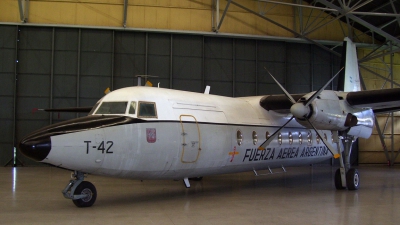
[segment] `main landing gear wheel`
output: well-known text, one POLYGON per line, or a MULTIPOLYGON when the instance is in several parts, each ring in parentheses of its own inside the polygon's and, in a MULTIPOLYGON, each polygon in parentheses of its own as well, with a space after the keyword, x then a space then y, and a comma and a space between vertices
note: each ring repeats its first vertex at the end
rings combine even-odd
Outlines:
POLYGON ((342 190, 346 188, 344 186, 343 188, 342 181, 340 172, 340 168, 338 168, 335 173, 335 186, 337 190, 342 190))
POLYGON ((357 169, 352 168, 347 172, 346 177, 346 181, 348 190, 357 190, 359 189, 360 181, 359 174, 357 169))
POLYGON ((76 188, 74 194, 75 195, 86 195, 88 196, 80 199, 74 200, 73 199, 73 203, 78 207, 89 207, 93 205, 96 200, 97 194, 97 192, 95 186, 91 183, 87 181, 82 181, 76 188))
MULTIPOLYGON (((346 174, 346 179, 347 189, 350 190, 357 190, 359 189, 360 181, 359 173, 357 169, 351 168, 350 168, 348 172, 346 174)), ((342 190, 346 188, 342 186, 342 182, 341 178, 340 169, 337 169, 335 175, 335 186, 337 190, 342 190)))

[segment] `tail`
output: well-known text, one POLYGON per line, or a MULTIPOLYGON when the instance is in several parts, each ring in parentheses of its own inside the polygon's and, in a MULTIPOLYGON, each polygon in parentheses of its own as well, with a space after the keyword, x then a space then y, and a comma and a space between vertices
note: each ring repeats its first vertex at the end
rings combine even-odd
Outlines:
POLYGON ((344 72, 339 73, 339 77, 338 90, 340 91, 349 92, 356 91, 360 91, 361 89, 360 79, 359 74, 357 54, 356 50, 356 46, 347 36, 344 40, 343 45, 342 58, 341 63, 341 67, 343 66, 345 67, 344 72))

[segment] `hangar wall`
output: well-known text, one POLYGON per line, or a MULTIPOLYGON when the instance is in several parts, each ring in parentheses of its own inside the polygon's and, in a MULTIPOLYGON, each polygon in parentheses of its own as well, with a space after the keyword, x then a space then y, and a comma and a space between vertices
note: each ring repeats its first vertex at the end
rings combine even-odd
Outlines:
MULTIPOLYGON (((389 82, 377 76, 369 71, 370 70, 397 83, 400 83, 400 53, 394 53, 396 54, 389 55, 371 60, 361 64, 369 70, 360 67, 360 73, 368 90, 373 90, 385 88, 397 88, 400 86, 394 85, 389 82)), ((400 145, 400 112, 392 113, 394 122, 392 127, 391 119, 388 114, 380 114, 376 116, 379 122, 379 126, 384 134, 384 142, 387 147, 390 159, 392 155, 396 155, 399 150, 400 145), (391 138, 393 132, 393 144, 391 138), (391 151, 393 145, 394 153, 391 151)), ((384 163, 388 161, 383 150, 383 145, 380 139, 377 129, 374 129, 372 135, 369 139, 360 139, 359 144, 360 151, 359 152, 359 163, 384 163)), ((369 54, 374 50, 366 48, 358 49, 358 59, 363 58, 369 54)), ((396 163, 400 163, 400 156, 395 161, 396 163)))
MULTIPOLYGON (((199 92, 203 92, 206 85, 211 85, 211 94, 240 97, 244 96, 280 93, 279 88, 267 74, 264 67, 268 68, 291 93, 308 92, 323 85, 339 68, 340 59, 312 44, 304 44, 275 41, 208 36, 202 35, 170 34, 153 32, 135 32, 95 29, 20 26, 11 25, 0 25, 0 74, 2 78, 0 84, 0 103, 3 107, 0 112, 0 120, 4 127, 0 132, 0 165, 6 164, 12 157, 14 144, 25 135, 48 124, 76 117, 76 114, 33 112, 34 108, 91 106, 103 96, 106 88, 116 89, 137 84, 135 75, 146 74, 157 76, 150 81, 156 85, 160 82, 160 87, 199 92)), ((20 160, 29 165, 34 165, 32 161, 19 155, 20 160)))

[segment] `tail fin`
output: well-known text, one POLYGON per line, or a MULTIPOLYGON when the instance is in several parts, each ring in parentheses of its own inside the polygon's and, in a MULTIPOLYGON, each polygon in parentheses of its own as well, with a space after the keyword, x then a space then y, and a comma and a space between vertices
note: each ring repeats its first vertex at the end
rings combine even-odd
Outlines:
POLYGON ((347 92, 356 91, 360 91, 361 89, 359 73, 358 64, 357 54, 356 50, 356 46, 347 36, 344 40, 342 56, 341 65, 345 67, 344 73, 342 72, 339 77, 339 79, 338 90, 347 92))

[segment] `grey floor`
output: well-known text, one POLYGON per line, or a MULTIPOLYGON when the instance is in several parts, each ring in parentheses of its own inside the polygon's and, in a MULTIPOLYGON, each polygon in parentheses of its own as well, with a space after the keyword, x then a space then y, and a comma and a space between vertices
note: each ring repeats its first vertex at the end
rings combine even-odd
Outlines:
POLYGON ((186 224, 334 224, 400 224, 400 167, 389 168, 382 166, 362 166, 358 168, 361 174, 361 188, 357 191, 338 191, 334 189, 333 176, 336 169, 329 166, 289 168, 287 173, 255 177, 253 172, 206 177, 201 181, 191 181, 192 188, 186 189, 181 181, 137 181, 95 176, 89 176, 86 180, 93 182, 98 190, 98 199, 92 208, 78 208, 69 200, 63 198, 61 191, 68 182, 70 175, 68 171, 50 167, 0 168, 0 224, 186 224))

